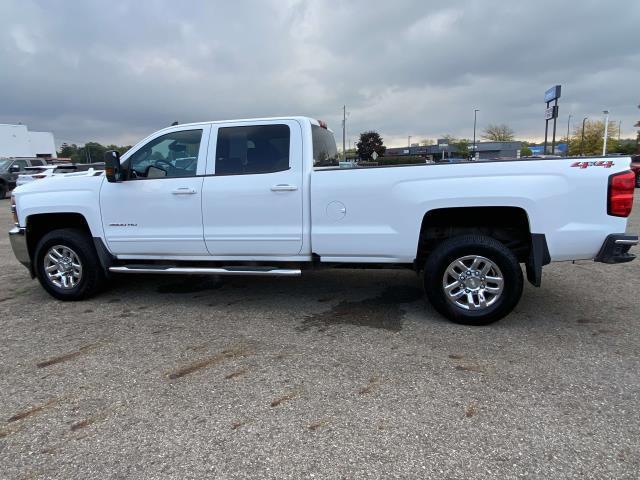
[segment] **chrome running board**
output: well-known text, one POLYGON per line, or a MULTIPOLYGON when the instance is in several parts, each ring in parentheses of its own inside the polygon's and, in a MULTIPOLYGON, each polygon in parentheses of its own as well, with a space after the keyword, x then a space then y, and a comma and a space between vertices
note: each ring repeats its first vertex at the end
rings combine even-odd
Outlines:
POLYGON ((144 274, 179 274, 224 275, 241 275, 264 276, 301 276, 301 269, 285 269, 273 267, 248 267, 240 266, 211 268, 203 267, 179 267, 148 265, 130 265, 128 266, 115 266, 109 267, 109 271, 115 273, 144 274))

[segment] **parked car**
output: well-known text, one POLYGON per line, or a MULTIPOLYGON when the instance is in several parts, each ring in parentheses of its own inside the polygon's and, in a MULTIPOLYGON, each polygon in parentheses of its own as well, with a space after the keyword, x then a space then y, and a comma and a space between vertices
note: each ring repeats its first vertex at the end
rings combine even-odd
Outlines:
POLYGON ((340 168, 334 136, 324 123, 303 116, 196 123, 169 127, 150 135, 120 157, 116 151, 107 152, 104 176, 60 176, 16 188, 12 199, 15 227, 9 234, 15 254, 50 295, 62 300, 79 300, 97 293, 107 276, 115 274, 189 274, 299 276, 303 270, 329 267, 406 268, 415 270, 422 277, 426 295, 439 312, 454 322, 478 325, 490 323, 511 312, 523 292, 523 263, 530 283, 540 286, 543 266, 553 261, 589 259, 611 264, 632 261, 631 246, 638 243, 638 236, 625 233, 633 201, 634 180, 629 158, 536 159, 394 166, 340 168), (336 166, 316 169, 316 164, 336 166))
POLYGON ((634 172, 636 176, 636 187, 640 189, 640 155, 636 155, 632 156, 631 168, 634 172))
POLYGON ((56 173, 60 173, 64 171, 69 172, 74 170, 73 166, 67 166, 45 165, 47 166, 29 167, 24 168, 26 172, 19 175, 16 181, 16 186, 20 186, 35 180, 43 179, 52 176, 56 173))
POLYGON ((97 170, 104 170, 104 163, 94 163, 92 164, 57 164, 38 167, 26 167, 26 173, 18 175, 16 183, 17 187, 35 180, 39 180, 58 175, 63 175, 72 173, 87 174, 88 171, 91 175, 97 170))
POLYGON ((34 166, 42 166, 46 165, 46 160, 39 158, 0 158, 0 199, 4 199, 7 193, 12 191, 16 186, 16 182, 19 175, 25 172, 27 168, 34 166))

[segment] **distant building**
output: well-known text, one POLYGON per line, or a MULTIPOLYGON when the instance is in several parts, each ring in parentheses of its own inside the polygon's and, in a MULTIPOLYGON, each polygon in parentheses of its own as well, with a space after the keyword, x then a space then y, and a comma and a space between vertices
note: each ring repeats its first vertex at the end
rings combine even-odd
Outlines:
MULTIPOLYGON (((447 147, 441 148, 442 141, 438 141, 437 145, 403 147, 395 148, 386 148, 385 156, 402 156, 407 155, 428 157, 437 160, 441 158, 444 150, 445 158, 453 158, 462 156, 456 150, 456 144, 449 144, 447 147)), ((486 141, 486 142, 476 142, 477 151, 480 159, 487 159, 517 157, 522 146, 521 142, 514 141, 504 142, 498 142, 486 141)), ((469 149, 469 155, 473 155, 473 145, 471 142, 468 147, 469 149)))
POLYGON ((29 131, 25 125, 0 124, 0 157, 30 157, 51 158, 56 156, 54 137, 52 133, 48 132, 37 132, 29 131))

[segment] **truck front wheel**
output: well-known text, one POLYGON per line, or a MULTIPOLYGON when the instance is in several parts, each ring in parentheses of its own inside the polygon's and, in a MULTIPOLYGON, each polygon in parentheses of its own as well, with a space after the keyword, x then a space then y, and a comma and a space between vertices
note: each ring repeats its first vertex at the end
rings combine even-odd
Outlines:
POLYGON ((87 298, 97 292, 103 283, 104 275, 92 242, 88 235, 79 229, 58 229, 44 235, 36 247, 34 257, 36 274, 43 288, 51 295, 60 300, 72 301, 87 298))
POLYGON ((522 270, 514 254, 500 242, 490 237, 481 235, 464 235, 445 240, 436 247, 427 258, 424 273, 424 284, 426 295, 436 310, 452 322, 470 325, 485 325, 498 320, 511 312, 520 299, 523 288, 523 277, 522 270))

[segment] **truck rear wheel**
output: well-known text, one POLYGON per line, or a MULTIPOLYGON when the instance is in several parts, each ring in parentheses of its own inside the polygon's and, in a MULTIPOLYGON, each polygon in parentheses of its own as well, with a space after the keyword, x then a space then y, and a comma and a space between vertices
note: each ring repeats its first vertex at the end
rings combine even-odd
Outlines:
POLYGON ((60 300, 71 301, 85 299, 96 293, 104 282, 104 275, 93 244, 88 235, 79 229, 59 229, 44 235, 37 245, 34 257, 36 276, 45 290, 54 297, 60 300))
POLYGON ((523 288, 523 279, 522 270, 514 254, 500 242, 490 237, 481 235, 466 235, 448 239, 439 244, 427 258, 424 273, 424 284, 426 295, 436 310, 452 322, 469 325, 485 325, 496 321, 511 312, 520 299, 523 288))

